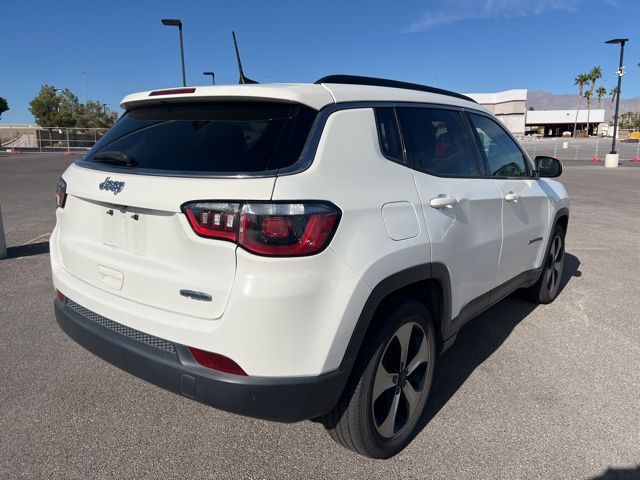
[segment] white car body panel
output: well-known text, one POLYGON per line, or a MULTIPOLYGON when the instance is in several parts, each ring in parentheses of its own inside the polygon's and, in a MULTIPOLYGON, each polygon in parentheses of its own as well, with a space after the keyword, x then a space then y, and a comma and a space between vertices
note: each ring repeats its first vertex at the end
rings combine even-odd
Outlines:
POLYGON ((451 178, 441 178, 414 170, 413 174, 422 202, 422 208, 429 231, 432 261, 441 263, 448 268, 451 282, 451 313, 454 319, 469 302, 487 292, 497 285, 496 280, 501 244, 501 206, 502 200, 491 180, 485 179, 451 178), (436 209, 430 206, 430 200, 441 195, 454 198, 457 202, 454 206, 436 209))
MULTIPOLYGON (((429 176, 387 159, 380 149, 373 108, 364 106, 333 112, 323 127, 312 162, 305 170, 270 177, 224 178, 117 173, 71 165, 62 175, 67 184, 67 205, 57 210, 57 225, 51 237, 51 257, 54 285, 61 293, 92 312, 132 328, 169 341, 230 357, 252 377, 305 377, 331 372, 340 366, 361 313, 373 289, 395 273, 432 262, 446 264, 451 276, 451 317, 455 318, 464 306, 513 275, 540 265, 555 213, 569 204, 563 186, 552 180, 518 180, 500 185, 489 179, 454 179, 429 176), (231 242, 198 237, 180 209, 185 202, 200 200, 323 201, 334 203, 343 214, 328 248, 312 256, 289 258, 264 257, 252 254, 231 242), (502 190, 520 190, 526 185, 537 199, 530 209, 503 214, 502 190), (515 258, 521 240, 545 236, 531 256, 515 258), (454 196, 459 202, 450 209, 433 209, 428 200, 441 194, 454 196), (213 302, 201 302, 179 295, 183 288, 212 294, 213 302), (118 194, 98 188, 107 177, 126 184, 118 194), (502 242, 506 224, 507 240, 502 242)), ((197 86, 194 93, 149 96, 150 91, 128 95, 121 103, 126 110, 153 103, 229 100, 264 100, 303 104, 319 110, 337 103, 366 102, 422 102, 486 111, 479 105, 460 98, 396 88, 327 84, 197 86)))
POLYGON ((165 90, 176 90, 175 88, 167 89, 159 89, 131 94, 126 96, 119 105, 127 110, 138 106, 164 102, 218 101, 240 99, 244 101, 249 100, 262 100, 282 102, 299 103, 318 110, 329 104, 334 103, 334 99, 328 91, 320 85, 302 84, 244 84, 242 85, 225 85, 186 87, 195 89, 194 93, 168 94, 149 96, 153 92, 161 92, 165 90))
POLYGON ((502 284, 514 278, 520 273, 540 267, 550 233, 548 228, 549 222, 550 202, 545 193, 539 185, 539 180, 531 179, 493 179, 492 181, 499 190, 502 198, 502 247, 498 271, 497 284, 502 284), (505 199, 508 194, 513 194, 517 196, 517 200, 509 202, 505 199))

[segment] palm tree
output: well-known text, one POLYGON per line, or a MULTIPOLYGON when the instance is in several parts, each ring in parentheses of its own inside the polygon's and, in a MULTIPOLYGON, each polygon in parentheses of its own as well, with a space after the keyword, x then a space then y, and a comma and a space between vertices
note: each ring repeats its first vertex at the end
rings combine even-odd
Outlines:
POLYGON ((602 101, 602 97, 606 96, 607 92, 607 90, 604 86, 600 86, 596 91, 596 94, 598 98, 598 106, 601 107, 602 101))
MULTIPOLYGON (((609 93, 611 96, 611 107, 612 109, 619 91, 617 86, 612 88, 611 89, 609 93)), ((614 117, 614 123, 615 121, 615 111, 613 115, 614 117)))
POLYGON ((589 90, 585 95, 587 99, 587 105, 588 109, 587 118, 587 128, 586 133, 589 138, 590 126, 590 122, 589 124, 590 116, 591 100, 593 96, 594 91, 597 80, 602 79, 602 71, 600 66, 594 66, 591 70, 587 75, 589 79, 589 90))
POLYGON ((619 92, 618 89, 618 87, 616 86, 611 89, 609 93, 611 96, 611 104, 613 105, 619 92))
POLYGON ((582 99, 584 95, 584 86, 589 82, 589 78, 587 74, 582 73, 578 74, 574 80, 574 85, 578 86, 579 92, 577 102, 576 113, 573 132, 573 137, 577 136, 576 135, 578 115, 581 97, 582 99))

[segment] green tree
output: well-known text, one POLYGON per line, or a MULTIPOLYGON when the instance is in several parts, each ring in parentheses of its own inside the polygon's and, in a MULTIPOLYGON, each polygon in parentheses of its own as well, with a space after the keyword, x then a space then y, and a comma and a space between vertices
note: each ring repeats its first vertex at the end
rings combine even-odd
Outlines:
POLYGON ((6 99, 2 97, 0 97, 0 118, 2 114, 10 109, 8 105, 8 103, 6 99))
POLYGON ((598 98, 598 104, 600 108, 602 105, 602 98, 607 95, 607 90, 604 86, 600 86, 596 91, 596 94, 598 98))
POLYGON ((579 92, 577 101, 576 114, 574 123, 573 136, 574 137, 576 136, 577 124, 580 102, 584 95, 584 89, 585 85, 589 82, 589 78, 587 74, 582 73, 578 74, 574 80, 574 85, 578 86, 579 92))
POLYGON ((67 89, 61 90, 57 90, 54 86, 45 84, 41 89, 37 96, 30 102, 29 109, 36 120, 36 123, 42 127, 52 128, 53 127, 74 127, 76 123, 76 116, 80 106, 77 96, 67 89))
POLYGON ((593 97, 595 86, 597 81, 602 78, 602 70, 600 66, 594 66, 591 70, 587 75, 589 79, 589 89, 585 96, 587 99, 587 105, 588 109, 587 118, 587 138, 589 135, 589 124, 590 116, 591 100, 593 97))
POLYGON ((619 92, 618 89, 618 87, 616 86, 611 89, 609 93, 611 96, 611 104, 613 105, 619 92))
POLYGON ((632 112, 628 112, 621 115, 619 119, 619 128, 624 129, 636 130, 640 126, 640 122, 636 113, 632 112))
POLYGON ((87 101, 85 105, 80 106, 77 112, 76 119, 76 126, 79 128, 109 128, 114 124, 113 117, 110 111, 99 102, 97 101, 87 101))

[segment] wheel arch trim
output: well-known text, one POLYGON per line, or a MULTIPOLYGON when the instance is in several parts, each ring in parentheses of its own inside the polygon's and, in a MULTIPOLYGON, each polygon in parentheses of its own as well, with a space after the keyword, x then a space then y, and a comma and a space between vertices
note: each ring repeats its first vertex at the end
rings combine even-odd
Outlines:
POLYGON ((441 289, 440 319, 434 319, 439 342, 443 340, 443 333, 447 331, 447 327, 451 320, 451 296, 449 271, 444 264, 435 262, 417 265, 397 272, 379 282, 370 293, 357 321, 343 357, 342 364, 354 363, 360 351, 373 320, 376 312, 384 300, 397 291, 416 283, 427 280, 433 280, 437 281, 441 289))

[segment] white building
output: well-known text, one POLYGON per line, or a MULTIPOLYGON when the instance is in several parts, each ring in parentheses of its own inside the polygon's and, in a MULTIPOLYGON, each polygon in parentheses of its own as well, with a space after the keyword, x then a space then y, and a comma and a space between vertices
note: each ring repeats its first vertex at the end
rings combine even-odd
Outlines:
MULTIPOLYGON (((538 132, 546 136, 560 136, 567 131, 573 133, 574 123, 576 119, 576 110, 527 110, 527 99, 528 91, 524 89, 514 89, 493 93, 472 93, 467 95, 496 115, 509 130, 516 136, 523 136, 529 132, 538 132)), ((598 134, 598 126, 605 122, 605 109, 593 109, 589 112, 585 110, 579 110, 577 117, 577 131, 582 132, 586 130, 588 120, 590 136, 598 134)))
POLYGON ((527 93, 527 89, 514 89, 493 93, 475 93, 465 94, 477 102, 485 107, 499 118, 506 127, 516 136, 523 136, 525 132, 527 109, 526 111, 527 93))
POLYGON ((552 110, 526 111, 526 127, 531 130, 541 131, 544 136, 560 136, 565 132, 569 132, 573 133, 574 125, 577 119, 577 131, 582 132, 587 128, 587 121, 589 125, 589 135, 597 135, 599 125, 605 122, 605 109, 577 110, 552 110))

